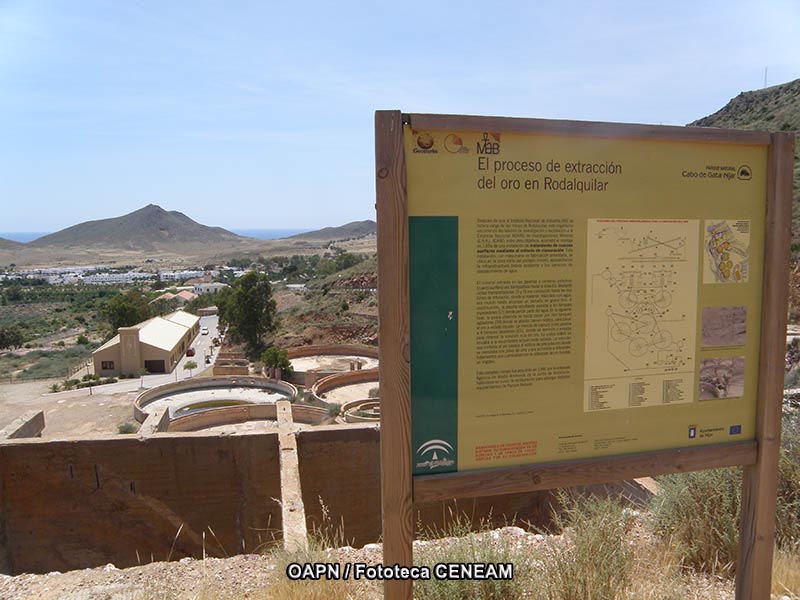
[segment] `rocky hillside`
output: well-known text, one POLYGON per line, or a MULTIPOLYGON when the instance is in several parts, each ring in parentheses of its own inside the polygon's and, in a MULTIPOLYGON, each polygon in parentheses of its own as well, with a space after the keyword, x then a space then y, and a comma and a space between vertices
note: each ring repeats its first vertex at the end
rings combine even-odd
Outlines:
MULTIPOLYGON (((759 90, 740 93, 717 112, 689 124, 695 126, 746 129, 753 129, 773 131, 800 131, 800 78, 787 83, 759 90)), ((800 251, 800 163, 800 147, 795 152, 795 162, 793 216, 793 250, 800 251)))

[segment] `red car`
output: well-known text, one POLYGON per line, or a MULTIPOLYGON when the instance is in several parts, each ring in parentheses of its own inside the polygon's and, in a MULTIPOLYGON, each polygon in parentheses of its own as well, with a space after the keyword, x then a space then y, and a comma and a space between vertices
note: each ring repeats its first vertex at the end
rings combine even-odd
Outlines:
POLYGON ((195 356, 196 351, 195 350, 193 347, 191 347, 187 350, 186 355, 187 357, 191 357, 195 356))

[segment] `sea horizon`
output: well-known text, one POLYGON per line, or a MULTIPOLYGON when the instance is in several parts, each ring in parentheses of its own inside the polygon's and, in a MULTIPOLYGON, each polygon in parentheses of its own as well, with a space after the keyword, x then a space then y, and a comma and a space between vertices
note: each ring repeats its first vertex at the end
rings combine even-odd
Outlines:
POLYGON ((277 239, 308 232, 316 230, 312 228, 286 228, 264 229, 237 229, 231 228, 230 231, 239 235, 251 237, 264 240, 277 239))

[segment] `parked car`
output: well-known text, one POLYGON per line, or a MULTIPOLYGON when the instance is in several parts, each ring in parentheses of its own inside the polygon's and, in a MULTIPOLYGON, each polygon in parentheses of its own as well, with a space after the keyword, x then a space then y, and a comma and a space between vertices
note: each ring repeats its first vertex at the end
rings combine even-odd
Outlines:
POLYGON ((192 357, 195 356, 196 352, 194 347, 189 347, 186 353, 187 358, 188 357, 192 357))
POLYGON ((202 327, 201 330, 201 335, 207 335, 209 334, 209 330, 208 327, 202 327))

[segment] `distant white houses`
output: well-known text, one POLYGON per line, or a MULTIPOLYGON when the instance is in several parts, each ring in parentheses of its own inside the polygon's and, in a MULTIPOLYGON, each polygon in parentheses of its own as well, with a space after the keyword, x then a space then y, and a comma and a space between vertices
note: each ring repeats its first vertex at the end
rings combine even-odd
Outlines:
POLYGON ((133 272, 126 272, 124 273, 97 273, 83 276, 82 280, 84 284, 92 285, 113 284, 125 284, 154 278, 153 273, 133 272))
POLYGON ((93 361, 96 374, 105 377, 123 375, 137 375, 141 369, 145 369, 150 373, 167 373, 172 371, 199 332, 199 317, 182 311, 177 311, 164 317, 156 317, 130 327, 120 327, 116 336, 93 352, 93 361))
POLYGON ((201 277, 204 275, 204 271, 192 270, 185 270, 181 271, 159 271, 159 279, 162 281, 170 281, 190 279, 197 277, 201 277))
POLYGON ((230 287, 224 283, 198 283, 194 285, 194 293, 198 295, 211 294, 215 294, 225 288, 230 287))
POLYGON ((98 285, 128 284, 155 278, 156 274, 142 271, 110 272, 103 267, 97 266, 74 266, 72 267, 58 267, 21 270, 5 274, 6 278, 44 279, 49 283, 55 285, 77 284, 98 285))

